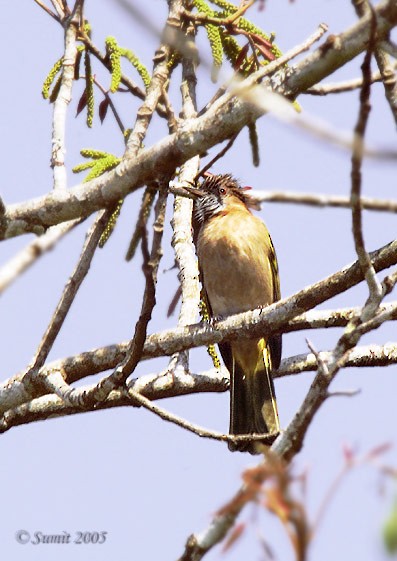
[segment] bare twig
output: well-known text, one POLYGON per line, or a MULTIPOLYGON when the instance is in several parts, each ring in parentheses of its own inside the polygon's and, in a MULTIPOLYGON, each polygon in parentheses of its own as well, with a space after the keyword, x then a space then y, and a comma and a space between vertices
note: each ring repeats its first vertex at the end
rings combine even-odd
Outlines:
MULTIPOLYGON (((155 303, 155 288, 157 277, 158 264, 162 255, 161 243, 162 239, 167 193, 164 188, 159 194, 156 209, 152 247, 150 255, 147 246, 147 231, 142 236, 142 249, 144 260, 143 269, 146 281, 140 316, 136 324, 134 335, 127 347, 123 359, 118 363, 114 372, 89 388, 70 388, 66 386, 62 387, 58 386, 58 395, 64 399, 68 405, 88 411, 91 407, 98 407, 99 403, 105 401, 111 392, 120 386, 124 386, 129 375, 133 372, 141 358, 143 348, 146 337, 147 328, 155 303)), ((53 369, 49 373, 53 375, 53 369)))
POLYGON ((57 15, 51 10, 40 0, 34 0, 43 10, 59 23, 60 21, 60 19, 58 15, 57 15))
MULTIPOLYGON (((346 208, 351 210, 351 202, 350 197, 323 194, 319 193, 304 193, 284 191, 263 191, 255 189, 249 193, 250 198, 259 203, 262 202, 287 203, 324 207, 346 208)), ((389 200, 385 200, 366 197, 360 197, 362 209, 384 212, 397 212, 397 201, 389 200)))
POLYGON ((369 290, 369 300, 363 310, 362 319, 374 313, 379 305, 382 298, 382 288, 377 278, 369 256, 365 248, 362 227, 361 196, 361 170, 364 142, 364 136, 368 120, 370 109, 371 67, 371 59, 375 43, 376 23, 375 15, 371 12, 372 18, 372 30, 368 47, 362 66, 363 82, 360 92, 360 108, 356 126, 354 130, 355 136, 355 141, 353 146, 351 178, 351 192, 352 222, 354 242, 359 261, 367 282, 369 290))
MULTIPOLYGON (((202 372, 198 375, 188 374, 179 369, 174 372, 169 371, 148 375, 132 380, 127 384, 127 388, 120 388, 111 392, 106 400, 100 403, 81 405, 74 398, 71 404, 69 398, 70 388, 57 379, 57 369, 53 368, 49 376, 49 383, 54 383, 54 394, 61 394, 61 396, 48 394, 31 400, 24 404, 8 410, 0 419, 0 432, 4 432, 15 426, 32 422, 54 416, 75 414, 87 411, 124 406, 140 406, 138 400, 131 397, 137 394, 151 400, 179 395, 186 395, 199 392, 222 392, 226 390, 229 384, 227 371, 216 371, 202 372), (131 391, 131 395, 127 394, 131 391)), ((85 388, 89 393, 93 388, 85 388)))
POLYGON ((52 151, 51 156, 51 166, 53 169, 53 185, 54 189, 67 189, 67 177, 65 163, 65 157, 66 147, 65 142, 67 109, 72 97, 72 90, 74 79, 74 71, 77 53, 77 47, 76 42, 78 34, 81 12, 81 3, 76 2, 76 10, 73 16, 68 21, 65 27, 64 46, 64 54, 62 64, 62 70, 60 90, 53 105, 52 151))
POLYGON ((195 177, 193 181, 197 181, 200 177, 204 177, 204 175, 217 161, 223 157, 232 146, 238 135, 236 134, 232 136, 232 137, 227 143, 224 148, 218 152, 215 157, 210 160, 199 172, 195 177))
POLYGON ((62 21, 66 14, 64 8, 64 7, 59 0, 51 0, 51 2, 57 13, 60 19, 60 21, 62 21))
POLYGON ((110 215, 110 211, 102 211, 88 232, 87 237, 77 264, 64 290, 50 323, 41 341, 28 371, 27 376, 32 372, 41 368, 45 361, 60 330, 78 291, 88 271, 100 237, 106 225, 110 215))
POLYGON ((147 245, 147 235, 142 235, 142 249, 144 260, 143 268, 146 281, 145 289, 141 312, 138 322, 136 323, 135 332, 128 349, 124 360, 116 369, 112 376, 113 380, 117 380, 117 384, 124 384, 129 375, 134 371, 142 355, 147 332, 147 327, 151 318, 152 312, 156 302, 155 293, 159 263, 163 253, 161 245, 163 234, 167 197, 167 191, 164 184, 162 189, 159 193, 155 209, 155 219, 153 228, 154 230, 152 246, 150 254, 147 245))
MULTIPOLYGON (((345 367, 354 367, 358 368, 367 367, 382 367, 393 364, 397 361, 397 344, 393 343, 388 343, 384 345, 375 345, 361 346, 351 350, 346 358, 345 367)), ((317 359, 313 353, 298 355, 284 359, 281 363, 279 369, 273 373, 275 378, 290 375, 300 374, 306 372, 317 370, 318 366, 317 359)), ((332 356, 332 351, 322 351, 318 354, 325 363, 330 363, 332 356)))
POLYGON ((170 68, 168 63, 172 48, 166 41, 168 34, 166 30, 177 27, 180 21, 180 14, 181 0, 171 0, 169 3, 169 12, 166 27, 164 34, 165 39, 160 45, 156 52, 153 71, 150 84, 146 94, 144 102, 138 111, 133 132, 128 139, 124 158, 128 159, 135 156, 142 146, 142 143, 151 119, 154 112, 164 91, 170 75, 170 68))
MULTIPOLYGON (((397 83, 396 76, 394 71, 395 67, 391 64, 387 53, 385 49, 387 46, 387 42, 381 42, 376 44, 374 50, 374 55, 380 72, 381 80, 383 83, 385 91, 385 95, 390 107, 393 116, 397 125, 397 83)), ((352 2, 358 16, 362 17, 370 13, 373 8, 368 0, 353 0, 352 2)))
POLYGON ((30 242, 27 246, 20 251, 0 268, 0 295, 26 270, 31 266, 46 252, 50 250, 71 230, 81 223, 80 219, 63 223, 49 229, 46 233, 30 242))
MULTIPOLYGON (((342 82, 330 83, 314 85, 303 93, 316 96, 325 96, 331 94, 335 94, 349 92, 361 88, 363 83, 362 78, 357 78, 355 79, 349 80, 342 82)), ((382 77, 379 71, 372 74, 371 79, 371 83, 374 83, 382 81, 382 77)))
POLYGON ((144 229, 146 229, 147 222, 149 218, 151 209, 155 198, 155 191, 151 185, 145 189, 143 196, 138 216, 135 227, 128 249, 126 253, 126 260, 129 261, 134 257, 136 249, 142 236, 144 229))

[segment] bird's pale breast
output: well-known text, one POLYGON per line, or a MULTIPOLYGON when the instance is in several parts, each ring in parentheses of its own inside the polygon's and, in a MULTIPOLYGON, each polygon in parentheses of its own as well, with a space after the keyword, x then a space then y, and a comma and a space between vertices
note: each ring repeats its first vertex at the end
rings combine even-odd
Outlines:
POLYGON ((198 239, 198 255, 204 283, 213 314, 217 316, 224 316, 267 305, 273 302, 273 277, 269 257, 271 253, 271 242, 266 228, 262 221, 254 216, 246 209, 237 209, 229 213, 215 215, 202 226, 198 239))

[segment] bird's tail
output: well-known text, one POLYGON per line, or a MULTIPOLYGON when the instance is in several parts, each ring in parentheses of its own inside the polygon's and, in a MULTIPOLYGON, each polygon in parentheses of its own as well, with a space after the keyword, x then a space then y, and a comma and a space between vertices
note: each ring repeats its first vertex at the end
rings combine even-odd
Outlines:
POLYGON ((262 441, 243 441, 239 443, 229 443, 229 450, 247 451, 253 454, 259 453, 263 448, 263 444, 270 445, 279 432, 279 421, 273 381, 271 371, 272 367, 269 349, 265 341, 262 339, 256 342, 247 340, 232 344, 233 366, 233 372, 231 372, 230 415, 230 434, 236 435, 243 434, 271 434, 275 436, 262 441))

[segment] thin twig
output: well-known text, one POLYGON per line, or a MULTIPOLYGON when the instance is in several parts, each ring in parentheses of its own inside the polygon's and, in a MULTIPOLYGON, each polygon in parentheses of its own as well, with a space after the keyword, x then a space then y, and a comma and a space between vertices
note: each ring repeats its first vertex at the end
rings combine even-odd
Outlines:
POLYGON ((18 278, 42 256, 46 252, 52 249, 65 235, 82 222, 80 219, 62 223, 49 229, 46 233, 32 241, 15 255, 6 263, 0 269, 0 295, 18 278))
POLYGON ((57 15, 51 10, 40 0, 34 0, 44 11, 59 23, 60 21, 60 17, 57 15))
POLYGON ((116 369, 112 376, 117 382, 117 384, 124 384, 129 375, 134 371, 141 358, 147 333, 147 328, 156 302, 155 291, 157 280, 157 274, 160 261, 163 252, 161 246, 164 228, 164 224, 167 198, 167 190, 163 184, 163 189, 159 191, 158 198, 155 209, 155 219, 153 227, 154 231, 151 251, 149 252, 147 245, 147 234, 142 234, 142 249, 144 261, 143 268, 146 281, 145 289, 141 312, 138 322, 136 323, 135 332, 128 349, 124 360, 116 369))
MULTIPOLYGON (((259 203, 263 202, 286 203, 300 204, 305 205, 323 207, 330 207, 351 209, 351 201, 349 197, 316 193, 307 193, 283 191, 263 191, 255 189, 248 194, 252 200, 259 203)), ((380 199, 365 197, 360 197, 361 207, 366 210, 370 210, 382 212, 388 212, 397 213, 397 201, 380 199)))
POLYGON ((204 428, 188 421, 154 404, 147 398, 132 389, 128 389, 128 394, 132 402, 137 402, 146 409, 150 411, 164 420, 170 422, 203 438, 207 438, 223 442, 231 442, 235 443, 240 442, 257 440, 262 441, 264 440, 270 442, 274 440, 274 435, 270 434, 258 435, 260 434, 232 435, 226 434, 204 428))
POLYGON ((51 349, 82 283, 87 274, 101 235, 105 227, 110 216, 110 211, 102 211, 91 227, 89 231, 77 264, 73 272, 66 285, 52 318, 40 343, 28 371, 27 376, 29 377, 32 372, 36 371, 42 367, 51 349))
POLYGON ((140 316, 136 323, 134 335, 127 347, 123 358, 117 365, 114 372, 89 388, 69 388, 61 390, 61 396, 66 400, 68 405, 87 410, 104 402, 112 391, 120 386, 124 386, 128 377, 134 370, 141 359, 143 348, 145 342, 148 324, 156 302, 155 295, 155 287, 159 262, 162 255, 161 243, 163 232, 167 193, 164 188, 159 194, 156 209, 152 246, 150 255, 147 246, 147 237, 146 228, 142 238, 142 250, 144 259, 143 268, 146 281, 140 316))
POLYGON ((66 14, 65 13, 64 7, 61 4, 59 0, 51 0, 51 2, 57 13, 61 21, 63 20, 66 14))
POLYGON ((364 137, 370 111, 371 71, 371 60, 375 44, 376 24, 376 19, 375 14, 371 10, 372 24, 370 39, 367 51, 362 65, 363 83, 360 92, 360 99, 359 112, 356 125, 354 131, 355 137, 355 141, 353 145, 351 177, 351 192, 352 222, 353 234, 356 251, 359 261, 367 282, 369 290, 369 300, 363 310, 363 314, 362 319, 375 311, 381 302, 382 296, 382 288, 376 276, 375 271, 365 247, 362 226, 361 193, 361 170, 363 154, 364 141, 364 137))
POLYGON ((224 148, 201 169, 194 179, 194 181, 196 181, 201 177, 203 177, 206 172, 220 159, 221 159, 232 146, 238 135, 239 134, 236 134, 232 136, 232 137, 225 146, 224 148))
MULTIPOLYGON (((124 135, 126 129, 125 128, 122 122, 111 96, 108 91, 103 87, 94 75, 93 80, 95 84, 100 90, 104 95, 112 111, 116 121, 122 134, 124 135)), ((84 76, 81 77, 84 78, 84 76)))
POLYGON ((140 241, 150 215, 151 210, 155 197, 155 191, 151 185, 145 189, 143 196, 139 212, 134 231, 133 232, 129 246, 126 253, 125 261, 130 261, 134 257, 136 249, 140 241))
POLYGON ((62 66, 61 83, 59 92, 54 102, 53 107, 52 145, 51 156, 51 166, 53 169, 53 189, 67 189, 67 177, 65 163, 66 144, 65 142, 67 109, 72 97, 72 89, 74 81, 74 71, 77 53, 77 47, 76 43, 81 13, 81 6, 76 2, 76 11, 72 18, 69 19, 65 28, 64 39, 64 52, 62 66))
MULTIPOLYGON (((152 117, 168 82, 170 74, 170 68, 168 63, 172 48, 165 40, 159 46, 157 50, 150 84, 147 90, 144 102, 138 111, 133 131, 128 139, 126 147, 125 156, 127 159, 135 156, 142 146, 143 140, 152 117)), ((171 0, 169 3, 169 12, 165 31, 163 37, 167 37, 167 29, 171 28, 170 22, 175 22, 175 26, 180 20, 180 0, 171 0)))
MULTIPOLYGON (((397 80, 394 70, 396 65, 392 65, 385 49, 391 44, 385 41, 376 44, 374 50, 374 55, 380 72, 381 80, 383 83, 386 97, 396 124, 397 124, 397 80)), ((358 16, 363 17, 367 14, 369 14, 373 8, 368 0, 354 0, 352 2, 358 16)), ((392 56, 396 54, 393 52, 392 56)))

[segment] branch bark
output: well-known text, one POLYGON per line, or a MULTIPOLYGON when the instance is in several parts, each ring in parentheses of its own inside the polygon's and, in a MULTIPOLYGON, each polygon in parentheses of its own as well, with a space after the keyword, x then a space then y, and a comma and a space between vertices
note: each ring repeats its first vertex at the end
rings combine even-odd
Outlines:
MULTIPOLYGON (((3 219, 1 237, 6 238, 29 232, 41 234, 50 226, 60 222, 86 216, 99 209, 112 205, 144 184, 153 181, 160 175, 171 175, 174 169, 192 157, 231 137, 247 124, 259 118, 266 110, 241 96, 227 93, 210 107, 205 114, 189 122, 180 130, 140 153, 137 158, 125 157, 117 168, 90 182, 73 187, 66 193, 52 193, 36 199, 8 207, 3 219)), ((317 49, 292 68, 279 70, 270 78, 266 78, 278 64, 276 60, 239 84, 239 91, 248 90, 260 81, 263 88, 269 88, 289 98, 294 98, 366 49, 370 31, 370 19, 366 16, 344 33, 329 38, 317 49)), ((397 22, 397 4, 386 0, 376 7, 379 39, 384 39, 397 22)))

